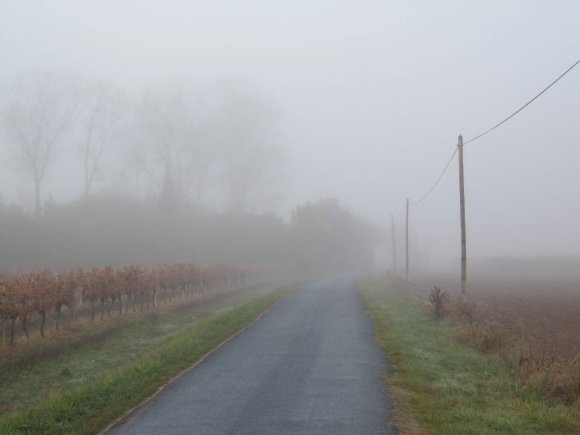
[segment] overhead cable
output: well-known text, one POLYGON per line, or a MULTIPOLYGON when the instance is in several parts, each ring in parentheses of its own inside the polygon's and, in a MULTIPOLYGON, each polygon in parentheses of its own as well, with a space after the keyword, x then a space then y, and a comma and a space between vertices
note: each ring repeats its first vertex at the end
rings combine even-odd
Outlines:
POLYGON ((530 100, 514 112, 497 124, 490 128, 484 131, 478 135, 464 142, 464 146, 465 145, 478 139, 489 133, 497 128, 515 116, 528 106, 548 90, 580 63, 580 59, 570 67, 540 92, 530 100))
MULTIPOLYGON (((495 125, 463 143, 465 145, 474 141, 484 136, 502 125, 511 119, 523 110, 547 91, 580 63, 580 59, 570 67, 536 95, 514 112, 495 125)), ((458 150, 456 147, 455 149, 441 173, 434 183, 424 195, 419 200, 410 202, 411 205, 416 205, 422 202, 429 196, 439 183, 449 167, 455 156, 458 150)))
POLYGON ((449 167, 455 156, 458 150, 457 146, 449 159, 443 170, 432 186, 430 188, 419 200, 410 202, 410 205, 416 205, 420 203, 426 199, 436 187, 439 183, 443 177, 449 167))

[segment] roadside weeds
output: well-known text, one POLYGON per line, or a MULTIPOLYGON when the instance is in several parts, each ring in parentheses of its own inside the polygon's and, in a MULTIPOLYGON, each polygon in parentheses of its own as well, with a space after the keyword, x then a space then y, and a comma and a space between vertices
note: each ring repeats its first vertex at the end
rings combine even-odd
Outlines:
POLYGON ((556 400, 529 393, 519 380, 514 378, 508 364, 500 360, 481 353, 458 340, 454 329, 449 323, 438 321, 423 306, 387 288, 385 284, 370 279, 358 283, 364 301, 375 324, 377 341, 386 352, 393 368, 385 377, 393 402, 394 422, 401 434, 484 434, 517 433, 535 434, 556 433, 580 433, 580 410, 572 406, 567 406, 556 400))

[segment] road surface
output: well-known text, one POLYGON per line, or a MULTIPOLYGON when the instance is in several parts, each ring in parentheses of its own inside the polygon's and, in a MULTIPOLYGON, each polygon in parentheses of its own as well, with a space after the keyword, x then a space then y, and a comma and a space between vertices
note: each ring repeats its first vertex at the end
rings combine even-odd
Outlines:
POLYGON ((379 376, 386 371, 386 360, 374 341, 373 329, 352 283, 327 282, 323 284, 310 285, 292 293, 247 330, 224 345, 198 366, 109 432, 109 434, 167 435, 174 434, 209 434, 256 435, 302 434, 323 435, 390 434, 387 418, 388 402, 379 376))

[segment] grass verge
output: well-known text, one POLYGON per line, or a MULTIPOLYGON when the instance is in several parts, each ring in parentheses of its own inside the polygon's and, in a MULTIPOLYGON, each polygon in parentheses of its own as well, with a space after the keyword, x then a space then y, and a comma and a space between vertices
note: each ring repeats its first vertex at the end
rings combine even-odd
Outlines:
POLYGON ((254 287, 221 293, 205 300, 199 300, 170 307, 156 307, 154 311, 127 316, 108 318, 103 321, 77 323, 76 330, 62 330, 61 335, 22 343, 11 354, 0 356, 0 420, 10 414, 20 412, 56 396, 94 382, 151 351, 168 339, 192 329, 202 319, 273 291, 271 286, 259 285, 254 287))
POLYGON ((387 352, 393 371, 385 376, 394 404, 393 417, 401 433, 456 434, 502 434, 506 433, 539 434, 553 433, 564 434, 580 433, 580 410, 529 392, 513 376, 508 365, 474 350, 457 340, 452 326, 445 322, 435 320, 425 308, 395 292, 387 290, 386 285, 368 279, 358 285, 363 299, 375 324, 378 344, 387 352))
POLYGON ((0 421, 0 434, 91 434, 97 432, 126 411, 139 404, 179 373, 192 365, 222 342, 251 323, 262 313, 281 299, 290 291, 292 287, 285 287, 239 306, 201 320, 189 331, 169 339, 150 352, 121 367, 93 383, 55 397, 25 411, 18 413, 0 421))

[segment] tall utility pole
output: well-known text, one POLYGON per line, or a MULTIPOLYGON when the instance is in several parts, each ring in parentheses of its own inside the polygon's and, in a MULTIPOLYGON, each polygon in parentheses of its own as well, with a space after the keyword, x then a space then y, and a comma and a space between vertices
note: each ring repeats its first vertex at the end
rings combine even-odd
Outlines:
POLYGON ((460 134, 458 138, 459 172, 460 205, 461 235, 461 293, 464 297, 466 294, 467 274, 466 267, 466 233, 465 210, 464 174, 463 157, 463 138, 460 134))
POLYGON ((406 227, 405 236, 406 240, 405 244, 406 248, 406 279, 408 282, 409 276, 409 198, 407 198, 406 201, 406 227))
POLYGON ((396 233, 395 226, 394 217, 391 213, 391 222, 392 244, 392 264, 393 276, 396 275, 397 271, 397 263, 396 242, 396 233))

